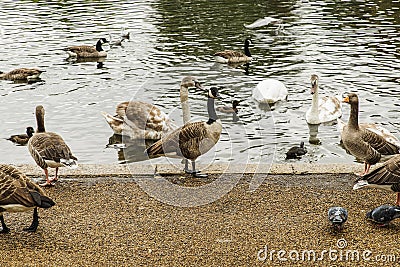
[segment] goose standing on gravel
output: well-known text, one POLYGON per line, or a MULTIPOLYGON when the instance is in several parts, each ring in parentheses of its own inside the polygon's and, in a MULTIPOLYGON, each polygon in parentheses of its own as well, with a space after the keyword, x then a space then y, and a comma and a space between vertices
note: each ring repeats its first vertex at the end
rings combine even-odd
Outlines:
POLYGON ((396 203, 397 206, 400 206, 400 155, 396 155, 387 161, 381 166, 375 169, 369 173, 362 176, 357 179, 353 187, 354 190, 362 188, 376 188, 396 192, 397 196, 396 203))
POLYGON ((216 62, 221 63, 227 64, 242 63, 251 62, 252 58, 249 48, 250 44, 252 43, 250 39, 246 38, 244 44, 244 53, 238 51, 228 50, 217 52, 214 55, 216 62))
POLYGON ((97 41, 96 46, 82 45, 69 47, 64 50, 69 54, 69 57, 74 58, 100 58, 107 57, 107 52, 103 50, 103 49, 102 45, 109 42, 105 38, 101 38, 97 41))
POLYGON ((36 107, 37 132, 29 139, 28 146, 29 152, 39 167, 40 167, 44 170, 46 178, 46 182, 39 185, 44 186, 54 185, 51 183, 57 181, 58 168, 66 166, 72 169, 77 168, 77 158, 73 154, 61 136, 55 133, 45 131, 44 120, 45 111, 42 105, 36 107), (48 167, 55 168, 55 177, 50 179, 48 173, 48 167))
POLYGON ((9 136, 11 137, 6 139, 8 140, 19 145, 26 145, 31 137, 33 136, 34 131, 33 127, 27 127, 26 130, 26 134, 20 134, 9 136))
POLYGON ((311 77, 311 84, 312 104, 306 113, 306 120, 308 124, 318 124, 330 122, 334 121, 342 116, 341 106, 341 102, 339 98, 332 96, 325 96, 319 99, 319 77, 314 73, 311 77))
POLYGON ((158 157, 162 156, 184 158, 192 161, 192 170, 189 170, 187 160, 185 164, 185 172, 191 174, 195 177, 203 178, 208 176, 206 174, 202 174, 196 170, 195 163, 196 159, 210 150, 219 140, 222 129, 221 121, 217 117, 214 105, 214 99, 219 97, 218 88, 212 87, 208 92, 208 99, 207 106, 209 118, 207 122, 203 121, 195 122, 190 122, 177 129, 163 137, 163 138, 152 145, 145 151, 150 158, 158 157))
POLYGON ((371 165, 376 164, 381 159, 381 154, 386 155, 394 155, 400 153, 400 145, 395 143, 390 142, 375 132, 360 126, 358 122, 359 104, 359 100, 357 94, 351 93, 343 99, 343 102, 349 103, 351 108, 349 121, 344 127, 341 136, 342 141, 345 148, 348 152, 357 158, 364 161, 365 167, 364 172, 359 175, 367 174, 371 165))
POLYGON ((257 84, 253 91, 252 96, 256 101, 262 104, 272 104, 277 102, 280 101, 286 100, 288 95, 288 91, 285 85, 281 82, 275 79, 265 79, 257 84))
MULTIPOLYGON (((104 112, 102 113, 108 123, 113 130, 115 134, 128 136, 132 139, 146 139, 157 140, 161 138, 164 134, 177 128, 176 124, 173 124, 167 115, 157 107, 149 103, 138 101, 132 101, 128 102, 123 102, 116 106, 116 115, 113 116, 104 112)), ((188 100, 188 88, 191 87, 202 88, 199 82, 193 77, 189 76, 182 79, 180 87, 180 96, 183 112, 183 118, 185 124, 190 120, 190 112, 188 100)))
POLYGON ((39 224, 39 220, 37 207, 46 209, 55 205, 54 201, 45 195, 41 188, 27 178, 25 174, 10 165, 0 164, 0 220, 2 228, 0 233, 8 233, 9 229, 5 223, 3 215, 4 212, 22 212, 34 209, 33 210, 33 220, 30 227, 22 229, 25 231, 30 232, 35 232, 39 224))
POLYGON ((39 80, 39 77, 44 71, 34 68, 18 68, 6 73, 0 72, 0 79, 6 80, 19 81, 32 81, 39 80))

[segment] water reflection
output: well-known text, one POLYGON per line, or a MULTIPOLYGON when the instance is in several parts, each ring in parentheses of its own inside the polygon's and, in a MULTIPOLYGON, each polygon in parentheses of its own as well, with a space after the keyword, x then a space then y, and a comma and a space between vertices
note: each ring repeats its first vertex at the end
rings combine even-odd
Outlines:
POLYGON ((110 137, 108 142, 107 147, 116 149, 119 163, 126 163, 143 161, 148 160, 148 156, 143 152, 150 146, 157 141, 156 140, 152 140, 130 139, 129 137, 115 134, 110 137))

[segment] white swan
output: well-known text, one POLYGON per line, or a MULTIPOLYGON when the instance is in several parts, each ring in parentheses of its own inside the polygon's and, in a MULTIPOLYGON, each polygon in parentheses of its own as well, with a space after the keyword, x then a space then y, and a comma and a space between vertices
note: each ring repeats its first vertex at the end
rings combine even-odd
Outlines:
POLYGON ((275 79, 267 79, 262 81, 257 84, 256 88, 254 88, 252 95, 253 98, 260 103, 270 104, 279 101, 285 100, 287 99, 288 91, 285 85, 281 82, 275 79))
POLYGON ((256 21, 248 25, 243 25, 247 28, 252 29, 259 27, 268 26, 266 25, 272 24, 276 24, 280 22, 282 20, 270 17, 265 17, 263 18, 257 19, 256 21))
POLYGON ((341 103, 338 97, 330 96, 326 96, 319 98, 318 88, 319 89, 318 83, 319 77, 315 74, 311 74, 311 94, 313 95, 312 100, 312 105, 306 113, 306 120, 308 124, 319 124, 328 122, 335 121, 342 116, 341 103))

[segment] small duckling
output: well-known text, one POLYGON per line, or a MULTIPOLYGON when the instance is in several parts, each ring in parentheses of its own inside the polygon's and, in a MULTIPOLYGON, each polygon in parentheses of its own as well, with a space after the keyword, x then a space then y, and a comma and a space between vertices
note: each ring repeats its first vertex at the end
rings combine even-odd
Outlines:
POLYGON ((307 152, 307 150, 304 146, 304 142, 302 140, 299 147, 295 146, 289 149, 289 150, 286 154, 286 159, 300 159, 303 154, 304 156, 307 152))
POLYGON ((33 135, 34 131, 33 127, 27 127, 26 130, 26 134, 22 134, 12 135, 8 138, 6 139, 12 142, 22 146, 27 144, 29 140, 33 135))
POLYGON ((238 111, 237 106, 239 105, 240 101, 236 100, 233 100, 232 103, 232 107, 226 106, 220 106, 216 108, 216 110, 223 113, 227 113, 229 114, 236 113, 237 115, 238 111))

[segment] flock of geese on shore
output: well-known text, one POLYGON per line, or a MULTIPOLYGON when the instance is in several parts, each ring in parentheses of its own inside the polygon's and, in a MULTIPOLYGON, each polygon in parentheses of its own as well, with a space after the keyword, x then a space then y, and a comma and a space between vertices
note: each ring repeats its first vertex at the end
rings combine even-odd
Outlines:
MULTIPOLYGON (((217 86, 205 90, 196 78, 189 76, 183 78, 180 84, 180 96, 183 118, 183 126, 177 127, 162 110, 156 106, 142 101, 131 101, 118 104, 114 115, 103 112, 104 117, 115 134, 128 136, 132 139, 146 139, 157 140, 144 151, 150 159, 161 156, 183 158, 185 163, 185 172, 199 178, 208 177, 196 169, 195 161, 198 157, 208 152, 218 142, 223 127, 217 115, 214 103, 220 97, 217 86), (191 122, 188 93, 188 88, 195 88, 207 95, 207 110, 209 119, 205 121, 191 122), (193 165, 189 168, 189 159, 193 165)), ((337 121, 344 147, 348 152, 364 162, 365 167, 353 188, 374 187, 397 192, 396 205, 400 205, 400 155, 395 156, 370 173, 368 168, 380 160, 382 155, 394 155, 400 153, 400 142, 390 132, 376 124, 358 124, 359 100, 356 94, 350 93, 343 99, 333 96, 319 97, 318 75, 312 74, 311 79, 311 89, 312 99, 311 106, 304 116, 308 124, 320 124, 328 122, 337 121), (347 124, 340 119, 342 115, 342 102, 350 104, 350 117, 347 124)), ((37 208, 49 208, 55 204, 44 192, 40 186, 53 186, 58 179, 58 168, 66 166, 72 168, 77 168, 77 159, 59 134, 45 131, 44 119, 45 111, 43 106, 36 106, 37 129, 28 126, 26 135, 13 135, 8 140, 27 146, 32 157, 45 174, 46 181, 38 186, 13 166, 2 164, 0 168, 0 221, 2 225, 1 233, 10 232, 3 219, 3 212, 18 212, 34 209, 32 225, 24 230, 34 232, 38 226, 37 208), (48 174, 48 167, 55 168, 55 176, 51 179, 48 174)), ((267 79, 262 81, 254 88, 252 96, 257 102, 270 104, 287 99, 288 91, 283 83, 274 79, 267 79)), ((72 46, 65 49, 69 56, 75 58, 104 58, 108 53, 101 47, 108 42, 104 37, 97 41, 96 46, 72 46)), ((236 51, 226 50, 214 54, 216 62, 229 64, 248 63, 252 58, 249 48, 252 40, 246 39, 244 45, 244 53, 236 51)), ((37 79, 43 71, 36 69, 20 68, 0 75, 0 79, 31 81, 37 79)), ((299 147, 295 147, 288 151, 287 158, 299 158, 307 152, 302 142, 299 147)), ((232 107, 217 107, 218 112, 238 114, 239 101, 233 101, 232 107)))

